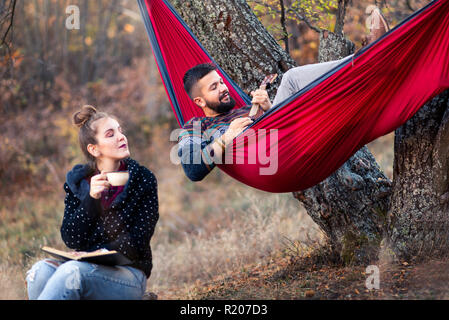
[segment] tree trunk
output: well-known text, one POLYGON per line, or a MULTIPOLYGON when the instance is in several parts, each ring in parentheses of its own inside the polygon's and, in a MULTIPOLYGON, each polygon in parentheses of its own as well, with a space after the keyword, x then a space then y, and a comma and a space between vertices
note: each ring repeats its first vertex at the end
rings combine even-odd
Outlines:
MULTIPOLYGON (((330 246, 335 256, 346 262, 359 262, 367 263, 375 258, 381 241, 385 233, 385 226, 390 223, 388 233, 392 238, 391 245, 399 256, 411 252, 408 244, 430 239, 428 233, 418 230, 419 218, 436 215, 422 212, 431 208, 438 208, 429 212, 442 212, 442 202, 445 206, 449 197, 446 179, 447 171, 447 140, 449 136, 446 123, 449 115, 445 112, 447 101, 441 97, 428 107, 422 109, 411 129, 407 126, 403 127, 396 140, 395 185, 392 199, 392 183, 383 173, 373 157, 366 147, 362 148, 331 176, 319 184, 302 192, 293 193, 294 197, 303 203, 308 213, 327 235, 330 246), (433 131, 433 138, 423 139, 422 133, 433 131), (427 156, 420 161, 412 160, 424 155, 423 150, 427 150, 427 156), (422 122, 422 117, 432 119, 436 116, 437 120, 422 122), (431 165, 423 166, 427 159, 431 159, 431 165), (403 135, 411 130, 410 139, 403 135), (390 201, 393 205, 389 215, 390 201), (424 173, 425 169, 432 173, 424 173), (417 192, 415 186, 420 186, 417 192)), ((172 0, 173 5, 204 46, 224 70, 247 92, 253 90, 267 73, 277 72, 280 76, 288 69, 295 66, 295 62, 287 55, 254 15, 245 0, 172 0)), ((354 45, 339 35, 326 31, 321 33, 319 61, 335 60, 346 56, 354 51, 354 45)), ((439 235, 431 236, 433 243, 441 242, 439 235)), ((273 97, 277 86, 269 95, 273 97)))
POLYGON ((396 131, 395 140, 394 179, 392 200, 389 215, 390 226, 389 233, 389 244, 391 251, 396 259, 419 260, 427 256, 438 256, 446 253, 448 249, 449 211, 448 212, 449 194, 448 174, 449 169, 449 91, 446 91, 422 107, 414 117, 396 131))
MULTIPOLYGON (((293 192, 294 197, 303 203, 308 213, 312 218, 325 232, 328 237, 331 250, 335 258, 346 263, 368 263, 377 258, 378 249, 383 236, 387 213, 389 208, 391 189, 391 182, 382 172, 375 159, 366 147, 363 147, 332 175, 317 185, 302 192, 293 192)), ((322 31, 320 35, 319 62, 340 59, 354 52, 354 44, 341 35, 327 31, 322 31)))
POLYGON ((335 34, 339 35, 343 35, 344 20, 345 20, 347 5, 348 7, 349 0, 338 0, 338 6, 336 16, 336 21, 334 31, 335 34))
MULTIPOLYGON (((295 61, 280 47, 276 41, 265 29, 244 0, 171 0, 173 5, 199 40, 222 68, 248 93, 256 89, 267 74, 278 73, 279 77, 290 68, 296 65, 295 61)), ((276 85, 269 92, 271 98, 274 98, 276 85)))

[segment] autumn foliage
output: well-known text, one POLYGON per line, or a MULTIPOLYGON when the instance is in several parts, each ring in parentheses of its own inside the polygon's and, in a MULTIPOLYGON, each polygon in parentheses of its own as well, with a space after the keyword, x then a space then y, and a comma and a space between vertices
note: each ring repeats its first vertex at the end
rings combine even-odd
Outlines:
MULTIPOLYGON (((12 32, 7 36, 8 45, 0 48, 0 298, 25 298, 23 280, 27 267, 42 256, 39 250, 40 245, 62 246, 58 232, 63 210, 63 184, 66 172, 75 164, 84 161, 77 140, 77 129, 71 122, 71 116, 82 105, 89 104, 114 115, 120 120, 130 143, 132 157, 151 169, 158 177, 161 218, 154 237, 154 270, 150 284, 165 292, 165 298, 210 297, 221 289, 216 284, 190 290, 199 281, 222 280, 241 271, 245 275, 247 265, 255 266, 254 277, 267 271, 272 279, 283 279, 278 270, 289 267, 287 261, 293 255, 288 250, 293 242, 298 250, 293 257, 306 256, 322 241, 322 234, 301 207, 287 195, 274 195, 247 188, 216 170, 203 182, 196 184, 187 180, 180 167, 170 163, 170 153, 175 143, 170 140, 170 134, 177 125, 154 61, 136 1, 102 0, 37 0, 17 2, 12 32), (67 5, 77 5, 81 13, 79 30, 68 30, 65 26, 67 5), (272 265, 281 256, 279 265, 272 265)), ((316 63, 318 45, 318 29, 334 29, 337 0, 328 1, 320 0, 296 1, 259 0, 247 1, 267 28, 286 49, 299 64, 316 63), (281 1, 285 6, 284 18, 281 24, 281 1)), ((364 7, 373 1, 353 1, 347 12, 344 33, 359 46, 366 31, 364 25, 364 7)), ((392 26, 427 1, 421 0, 402 1, 388 0, 382 11, 392 26)), ((304 284, 301 295, 314 296, 326 283, 316 289, 304 284)), ((382 154, 391 143, 390 139, 377 145, 382 154)), ((270 288, 259 279, 254 286, 270 288)), ((1 32, 8 21, 1 19, 1 32)), ((0 10, 4 9, 8 0, 0 4, 0 10)), ((234 276, 235 284, 240 285, 239 278, 234 276)), ((248 275, 246 285, 254 280, 248 275)), ((356 270, 359 279, 362 271, 356 270)))

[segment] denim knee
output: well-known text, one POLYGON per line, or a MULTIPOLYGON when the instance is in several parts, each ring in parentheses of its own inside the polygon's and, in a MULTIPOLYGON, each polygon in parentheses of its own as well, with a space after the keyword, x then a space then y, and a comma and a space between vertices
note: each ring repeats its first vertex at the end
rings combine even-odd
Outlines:
POLYGON ((38 298, 40 300, 77 300, 81 298, 82 284, 82 274, 85 270, 82 269, 89 264, 76 261, 67 261, 60 265, 56 270, 47 283, 44 289, 41 293, 38 298))
MULTIPOLYGON (((111 267, 76 261, 67 261, 58 266, 49 278, 44 287, 38 295, 36 299, 43 300, 60 300, 83 299, 141 299, 145 290, 146 284, 146 278, 144 273, 140 270, 129 267, 111 267)), ((33 274, 37 275, 37 271, 33 274)))
POLYGON ((79 290, 81 286, 82 275, 89 270, 86 269, 91 269, 89 264, 87 263, 72 260, 64 263, 59 267, 56 271, 55 277, 59 278, 60 280, 64 280, 64 285, 66 289, 79 290))
POLYGON ((30 300, 35 300, 39 295, 42 291, 50 278, 54 273, 57 267, 57 262, 49 259, 46 259, 39 261, 32 266, 27 272, 26 276, 26 280, 28 296, 30 300))

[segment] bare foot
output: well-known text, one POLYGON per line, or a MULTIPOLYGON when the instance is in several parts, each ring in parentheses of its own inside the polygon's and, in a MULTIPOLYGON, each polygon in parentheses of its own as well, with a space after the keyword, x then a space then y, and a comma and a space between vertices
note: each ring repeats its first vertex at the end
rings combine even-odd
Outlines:
MULTIPOLYGON (((360 50, 381 37, 390 29, 386 20, 377 6, 373 5, 369 5, 364 12, 369 16, 366 20, 366 25, 370 31, 369 35, 363 37, 362 42, 362 46, 355 51, 353 58, 360 50)), ((354 59, 352 62, 354 66, 354 59)))
POLYGON ((369 5, 366 9, 365 13, 369 16, 366 20, 366 24, 370 31, 370 34, 363 39, 362 43, 363 46, 367 45, 375 41, 384 35, 389 29, 388 23, 386 21, 380 10, 377 6, 373 5, 369 5))

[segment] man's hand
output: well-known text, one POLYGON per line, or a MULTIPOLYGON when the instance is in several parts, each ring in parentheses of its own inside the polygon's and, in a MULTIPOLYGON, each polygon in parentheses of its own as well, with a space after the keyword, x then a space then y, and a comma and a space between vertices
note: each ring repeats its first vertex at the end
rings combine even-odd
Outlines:
POLYGON ((229 144, 234 138, 248 127, 253 121, 251 118, 247 117, 241 117, 243 118, 238 118, 232 121, 229 126, 226 132, 221 137, 225 145, 229 144))
POLYGON ((111 186, 107 179, 106 173, 103 170, 100 174, 96 175, 91 178, 90 191, 90 196, 95 199, 99 199, 101 197, 101 193, 105 190, 106 190, 111 186))
POLYGON ((252 102, 252 104, 257 104, 265 111, 269 110, 272 106, 272 105, 267 92, 266 90, 258 89, 256 90, 251 92, 251 96, 253 97, 252 102))

